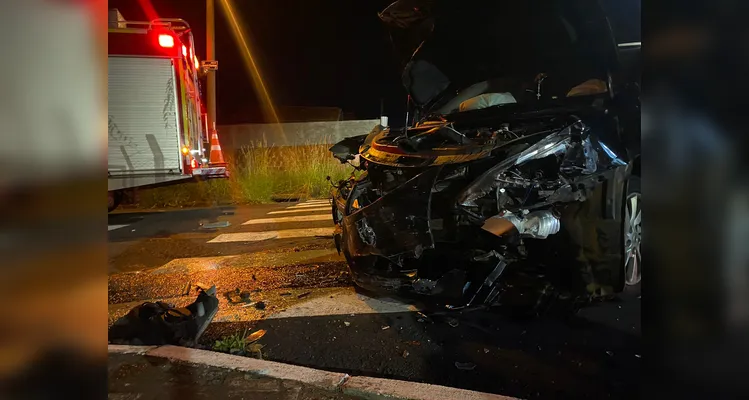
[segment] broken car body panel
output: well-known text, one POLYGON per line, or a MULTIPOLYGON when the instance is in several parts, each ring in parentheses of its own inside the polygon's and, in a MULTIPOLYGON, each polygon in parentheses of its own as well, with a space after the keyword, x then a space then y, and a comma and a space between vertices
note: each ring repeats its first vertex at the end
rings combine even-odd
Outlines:
POLYGON ((374 202, 363 207, 353 210, 342 219, 342 234, 346 241, 346 246, 351 256, 359 256, 376 255, 393 258, 406 254, 417 259, 425 249, 433 248, 434 244, 429 223, 431 191, 440 169, 434 168, 427 170, 411 179, 391 192, 385 194, 374 202))

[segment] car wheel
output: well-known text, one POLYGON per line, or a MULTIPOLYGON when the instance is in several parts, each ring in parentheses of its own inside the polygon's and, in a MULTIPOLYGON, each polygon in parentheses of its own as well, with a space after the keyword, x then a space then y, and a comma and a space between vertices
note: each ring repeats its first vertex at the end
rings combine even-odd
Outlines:
POLYGON ((624 253, 624 278, 625 288, 637 285, 641 282, 641 271, 642 265, 641 254, 642 232, 642 202, 641 195, 640 178, 636 176, 631 176, 627 185, 627 192, 625 200, 623 221, 624 253))

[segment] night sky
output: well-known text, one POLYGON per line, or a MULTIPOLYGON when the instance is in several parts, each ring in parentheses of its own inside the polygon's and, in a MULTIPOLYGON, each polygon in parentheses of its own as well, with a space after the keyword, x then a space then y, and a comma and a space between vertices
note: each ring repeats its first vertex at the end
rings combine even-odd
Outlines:
MULTIPOLYGON (((389 38, 382 23, 376 15, 393 0, 346 1, 340 0, 234 0, 233 4, 248 33, 264 78, 276 105, 338 107, 360 119, 379 118, 381 99, 391 120, 404 113, 406 94, 400 83, 400 71, 393 57, 389 38)), ((257 122, 262 115, 256 93, 224 14, 219 0, 215 0, 216 6, 216 57, 219 62, 217 77, 217 124, 257 122)), ((199 59, 205 58, 205 2, 201 0, 150 0, 160 17, 184 18, 191 25, 199 59)), ((109 8, 117 8, 127 20, 147 20, 137 0, 109 0, 109 8)))

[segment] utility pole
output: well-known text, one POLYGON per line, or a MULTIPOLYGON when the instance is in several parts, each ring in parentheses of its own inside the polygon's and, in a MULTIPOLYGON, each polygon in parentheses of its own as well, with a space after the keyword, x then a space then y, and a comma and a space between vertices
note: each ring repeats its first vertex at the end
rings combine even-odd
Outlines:
MULTIPOLYGON (((212 135, 216 130, 216 81, 215 70, 207 70, 207 121, 209 133, 212 135)), ((215 13, 214 0, 206 0, 206 60, 215 61, 215 26, 214 15, 215 13)))

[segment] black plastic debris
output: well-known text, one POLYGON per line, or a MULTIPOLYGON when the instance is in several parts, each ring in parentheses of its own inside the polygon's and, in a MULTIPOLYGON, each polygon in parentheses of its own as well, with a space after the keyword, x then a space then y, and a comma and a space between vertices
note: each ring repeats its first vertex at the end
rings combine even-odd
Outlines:
POLYGON ((225 292, 224 295, 230 304, 242 304, 242 303, 246 304, 252 302, 251 296, 251 292, 245 290, 243 291, 238 288, 230 291, 225 292))
POLYGON ((469 371, 475 369, 476 365, 476 364, 469 362, 464 362, 466 363, 456 361, 455 364, 456 368, 460 370, 467 370, 469 371))
POLYGON ((178 308, 164 302, 146 302, 130 310, 127 315, 119 319, 108 329, 108 341, 113 344, 142 345, 162 345, 167 344, 194 347, 203 333, 214 317, 218 309, 219 302, 216 296, 216 290, 214 286, 207 290, 200 289, 196 301, 182 308, 178 308))
POLYGON ((434 323, 433 322, 430 317, 429 317, 425 314, 421 312, 417 312, 417 317, 418 315, 417 321, 421 323, 426 323, 426 322, 430 323, 434 323))
POLYGON ((306 297, 312 293, 310 292, 305 292, 300 294, 296 297, 300 299, 306 297))
POLYGON ((264 310, 266 307, 266 305, 264 301, 259 301, 255 303, 255 308, 259 310, 264 310))

